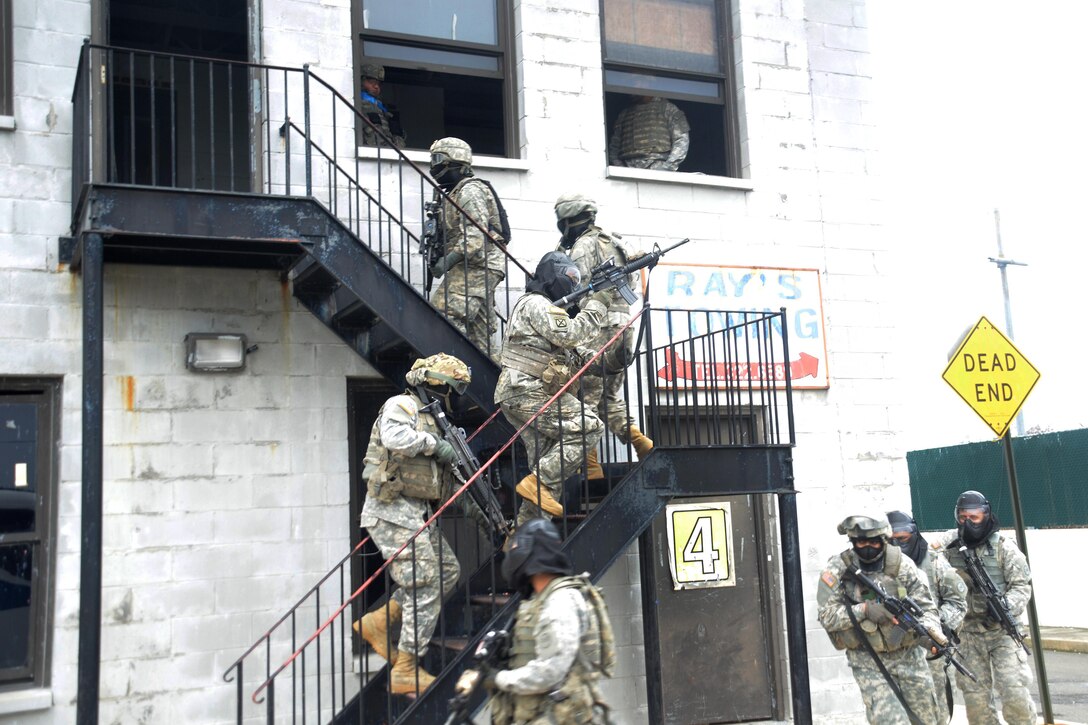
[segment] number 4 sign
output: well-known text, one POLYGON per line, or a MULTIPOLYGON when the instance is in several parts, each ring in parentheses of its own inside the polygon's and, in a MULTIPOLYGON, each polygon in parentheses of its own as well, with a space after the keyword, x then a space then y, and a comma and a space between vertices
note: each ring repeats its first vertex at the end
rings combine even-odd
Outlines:
POLYGON ((675 590, 701 588, 735 586, 736 582, 733 567, 732 528, 730 502, 703 502, 695 504, 676 504, 666 506, 667 532, 670 555, 670 569, 675 590))

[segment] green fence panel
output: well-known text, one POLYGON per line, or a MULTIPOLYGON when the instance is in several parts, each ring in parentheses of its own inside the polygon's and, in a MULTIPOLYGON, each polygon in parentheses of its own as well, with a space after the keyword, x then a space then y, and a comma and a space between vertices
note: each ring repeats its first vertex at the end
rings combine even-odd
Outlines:
MULTIPOLYGON (((954 502, 962 491, 973 489, 982 492, 991 502, 1002 526, 1011 527, 1015 524, 1002 441, 991 441, 908 452, 907 457, 914 517, 923 531, 954 528, 954 502)), ((1088 527, 1088 428, 1012 439, 1025 527, 1032 528, 1088 527)))

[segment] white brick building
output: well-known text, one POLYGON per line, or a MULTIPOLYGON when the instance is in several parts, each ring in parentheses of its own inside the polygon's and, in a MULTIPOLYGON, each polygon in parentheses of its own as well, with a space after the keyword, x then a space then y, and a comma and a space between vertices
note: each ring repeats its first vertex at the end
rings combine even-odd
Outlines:
MULTIPOLYGON (((146 37, 151 49, 310 70, 348 98, 358 97, 357 69, 365 52, 386 62, 387 92, 405 112, 409 157, 426 167, 428 142, 439 135, 463 135, 473 141, 479 174, 495 182, 515 228, 511 253, 529 268, 555 243, 553 200, 566 189, 584 190, 598 199, 600 224, 644 246, 692 237, 668 262, 819 271, 826 386, 794 392, 798 444, 795 451, 812 707, 816 721, 858 721, 862 705, 853 679, 815 620, 815 580, 827 557, 842 548, 833 527, 845 514, 905 507, 909 498, 893 380, 894 318, 886 276, 896 273, 880 225, 865 8, 861 0, 529 0, 468 3, 459 22, 470 40, 423 43, 411 36, 434 34, 416 7, 364 0, 236 0, 230 3, 171 3, 168 11, 137 0, 0 0, 5 11, 0 168, 0 396, 36 395, 40 435, 34 524, 0 531, 0 548, 33 556, 33 574, 9 556, 0 572, 33 583, 30 605, 10 605, 11 621, 30 635, 8 640, 13 655, 0 664, 0 723, 66 723, 75 720, 80 630, 84 278, 62 261, 72 219, 73 99, 82 42, 124 47, 146 37), (693 121, 692 154, 677 174, 608 166, 608 126, 628 93, 644 82, 679 103, 693 121), (183 49, 160 30, 187 23, 195 29, 183 49), (676 20, 675 26, 632 25, 637 10, 676 20), (480 18, 492 20, 493 34, 473 35, 480 18), (445 116, 424 114, 445 98, 445 116)), ((228 666, 351 547, 352 452, 351 428, 351 387, 382 376, 299 302, 276 270, 120 263, 105 265, 103 296, 100 717, 103 722, 231 722, 236 684, 221 679, 228 666), (199 375, 185 369, 186 333, 243 333, 255 350, 242 373, 199 375)), ((634 546, 605 577, 622 653, 620 671, 608 690, 620 723, 649 722, 638 551, 634 546)), ((130 139, 135 155, 115 149, 116 182, 137 181, 156 142, 130 139)), ((229 176, 243 178, 256 163, 219 131, 207 135, 221 142, 210 173, 231 153, 229 176)), ((774 603, 777 708, 789 701, 780 600, 774 603)), ((273 96, 260 145, 282 157, 285 148, 276 133, 273 96)), ((0 492, 20 493, 25 478, 0 472, 0 492)), ((313 108, 313 125, 336 126, 325 108, 313 108)), ((361 164, 375 166, 373 149, 360 149, 361 164)), ((181 171, 180 139, 168 154, 181 171)), ((285 182, 268 166, 266 183, 285 182)), ((386 168, 384 184, 402 183, 386 168)), ((706 688, 724 686, 709 672, 706 688)), ((193 120, 191 139, 205 144, 193 120)))

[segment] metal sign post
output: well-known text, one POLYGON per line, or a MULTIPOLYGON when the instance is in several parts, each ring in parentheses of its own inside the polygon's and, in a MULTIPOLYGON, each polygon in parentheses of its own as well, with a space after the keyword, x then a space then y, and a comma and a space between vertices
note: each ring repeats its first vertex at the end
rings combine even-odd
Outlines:
MULTIPOLYGON (((1009 424, 1015 418, 1040 376, 1039 372, 1000 330, 983 317, 968 333, 951 358, 942 377, 1003 441, 1018 546, 1030 565, 1009 424)), ((1054 723, 1033 588, 1027 606, 1034 658, 1038 674, 1039 688, 1046 723, 1054 723)))

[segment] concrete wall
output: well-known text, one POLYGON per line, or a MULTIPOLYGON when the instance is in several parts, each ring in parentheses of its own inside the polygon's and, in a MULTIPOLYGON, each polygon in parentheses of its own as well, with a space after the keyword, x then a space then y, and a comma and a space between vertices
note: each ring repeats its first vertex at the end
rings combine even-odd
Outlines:
MULTIPOLYGON (((230 694, 219 678, 226 665, 345 550, 348 537, 345 380, 371 371, 296 304, 276 277, 269 273, 109 267, 106 286, 105 541, 102 713, 105 722, 205 722, 229 719, 230 694), (244 374, 200 377, 183 371, 180 343, 186 331, 240 330, 260 345, 244 374)), ((530 267, 556 240, 552 207, 557 194, 575 187, 597 196, 600 224, 644 245, 690 235, 696 242, 677 251, 675 260, 822 269, 832 388, 798 393, 796 462, 807 595, 828 556, 841 547, 833 525, 848 513, 903 507, 909 500, 904 453, 896 439, 903 396, 894 385, 895 327, 900 321, 889 279, 895 271, 881 222, 869 105, 870 87, 864 3, 847 0, 736 0, 733 10, 744 176, 743 184, 660 174, 637 180, 607 175, 598 4, 593 0, 522 0, 513 4, 521 162, 481 160, 480 166, 503 195, 515 229, 514 253, 530 267)), ((58 265, 56 238, 68 232, 72 85, 79 44, 90 32, 90 0, 15 2, 16 130, 0 132, 0 374, 64 375, 52 708, 4 720, 34 723, 71 722, 75 700, 79 539, 80 279, 58 265)), ((266 0, 259 4, 263 61, 292 66, 312 63, 314 71, 352 96, 350 0, 266 0)), ((636 564, 630 552, 605 579, 610 603, 624 622, 622 675, 608 686, 621 723, 646 722, 636 564)), ((841 655, 831 651, 808 603, 812 683, 818 717, 841 711, 856 720, 861 703, 841 655)))

